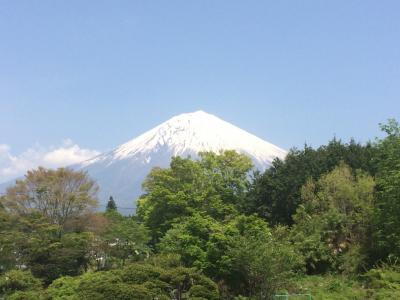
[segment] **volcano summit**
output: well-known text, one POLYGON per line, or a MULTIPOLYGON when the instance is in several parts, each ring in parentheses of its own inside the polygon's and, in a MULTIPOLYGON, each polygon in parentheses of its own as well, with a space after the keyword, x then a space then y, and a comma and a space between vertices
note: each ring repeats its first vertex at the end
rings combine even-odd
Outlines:
POLYGON ((171 157, 176 156, 186 157, 190 155, 195 158, 199 152, 204 151, 218 152, 222 150, 233 150, 248 155, 253 161, 256 168, 262 171, 269 167, 275 158, 285 158, 286 151, 208 113, 201 111, 191 113, 181 114, 170 119, 156 127, 108 152, 99 155, 93 158, 73 166, 73 169, 86 170, 92 178, 96 180, 100 187, 99 202, 103 205, 111 194, 115 198, 119 207, 121 208, 134 206, 134 201, 142 194, 141 185, 146 176, 153 167, 168 167, 171 157))

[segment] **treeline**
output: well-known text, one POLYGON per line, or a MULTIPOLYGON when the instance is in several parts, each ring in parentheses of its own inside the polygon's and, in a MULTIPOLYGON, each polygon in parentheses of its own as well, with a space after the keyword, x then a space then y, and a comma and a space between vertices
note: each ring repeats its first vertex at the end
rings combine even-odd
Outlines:
POLYGON ((169 168, 154 168, 143 184, 145 193, 139 198, 136 217, 118 214, 116 202, 111 197, 105 213, 95 212, 97 185, 84 173, 63 169, 53 170, 39 169, 28 172, 24 180, 17 181, 0 200, 0 299, 272 299, 276 293, 311 293, 318 299, 400 299, 400 271, 397 259, 400 254, 400 126, 395 120, 381 126, 387 137, 366 144, 346 143, 336 139, 316 149, 306 146, 302 149, 292 149, 284 160, 277 159, 264 173, 251 173, 253 167, 250 159, 233 151, 199 153, 199 160, 177 157, 173 158, 169 168))

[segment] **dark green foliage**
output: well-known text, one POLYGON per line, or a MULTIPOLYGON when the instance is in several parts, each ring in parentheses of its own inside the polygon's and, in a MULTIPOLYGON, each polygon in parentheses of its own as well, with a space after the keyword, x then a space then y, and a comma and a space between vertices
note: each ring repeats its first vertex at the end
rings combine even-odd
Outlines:
POLYGON ((61 239, 50 240, 48 244, 37 245, 39 246, 31 249, 27 263, 36 277, 43 278, 47 284, 53 280, 63 275, 75 276, 80 274, 86 270, 89 264, 89 253, 92 236, 90 233, 70 233, 62 236, 61 239))
POLYGON ((16 251, 17 246, 15 242, 18 238, 19 241, 22 237, 19 235, 15 235, 15 229, 18 224, 18 220, 14 217, 9 214, 4 210, 0 209, 0 246, 1 244, 0 251, 0 274, 3 272, 14 268, 16 261, 19 255, 16 251))
POLYGON ((93 215, 93 210, 97 203, 96 195, 97 185, 83 172, 77 172, 62 168, 55 170, 40 168, 28 172, 24 180, 18 180, 14 186, 7 189, 6 193, 0 200, 2 208, 0 212, 0 240, 2 247, 0 247, 0 270, 4 270, 22 267, 28 267, 34 275, 43 279, 47 284, 62 275, 78 275, 86 269, 89 263, 88 253, 90 249, 92 234, 83 231, 88 226, 93 215))
POLYGON ((132 262, 142 260, 148 256, 151 251, 147 245, 150 239, 148 231, 143 225, 137 223, 135 219, 129 216, 123 216, 115 210, 108 210, 104 215, 107 221, 107 225, 98 240, 99 241, 97 249, 98 251, 97 256, 103 258, 98 264, 98 269, 105 269, 122 266, 127 262, 132 262))
POLYGON ((303 150, 291 149, 284 161, 278 159, 274 161, 272 167, 266 170, 265 173, 256 175, 255 179, 247 199, 247 212, 252 213, 256 213, 267 220, 274 225, 279 223, 290 225, 293 223, 293 216, 298 206, 301 202, 300 190, 309 178, 317 179, 323 174, 333 170, 342 161, 351 167, 352 170, 360 169, 374 175, 376 171, 376 164, 373 159, 376 151, 375 147, 371 144, 361 145, 352 140, 347 145, 338 140, 334 139, 326 146, 322 146, 317 149, 314 149, 306 145, 303 150))
POLYGON ((377 160, 378 164, 377 181, 377 198, 376 225, 374 255, 374 259, 384 259, 390 255, 400 257, 400 166, 400 126, 396 121, 390 120, 387 125, 382 125, 382 130, 386 132, 387 137, 378 143, 378 151, 377 160))
POLYGON ((51 224, 39 213, 34 213, 19 217, 9 214, 7 218, 2 225, 8 229, 4 234, 0 235, 0 240, 4 246, 0 249, 4 254, 0 260, 4 269, 12 268, 23 265, 29 267, 33 274, 48 283, 62 275, 77 275, 84 271, 88 265, 88 255, 92 234, 88 233, 67 233, 60 236, 60 226, 51 224))
POLYGON ((240 293, 251 296, 262 295, 271 295, 275 290, 288 281, 294 270, 302 264, 301 258, 291 245, 287 237, 282 239, 284 229, 280 228, 273 232, 268 227, 267 223, 261 219, 254 216, 239 216, 226 223, 222 224, 209 217, 203 217, 196 215, 189 218, 183 219, 169 230, 159 244, 160 250, 165 253, 179 253, 185 265, 197 267, 213 278, 226 284, 228 294, 235 294, 240 293))
POLYGON ((109 200, 106 207, 106 211, 108 211, 117 210, 117 206, 115 201, 114 200, 112 196, 110 196, 109 200))
POLYGON ((96 195, 97 185, 83 172, 78 172, 62 168, 55 170, 41 168, 27 172, 24 180, 19 180, 14 186, 9 188, 6 193, 0 200, 2 207, 0 214, 0 255, 0 270, 5 270, 24 267, 29 268, 34 275, 42 279, 46 284, 63 275, 78 275, 87 270, 90 263, 90 255, 95 233, 89 232, 89 227, 94 230, 91 222, 95 214, 93 210, 97 203, 96 195))

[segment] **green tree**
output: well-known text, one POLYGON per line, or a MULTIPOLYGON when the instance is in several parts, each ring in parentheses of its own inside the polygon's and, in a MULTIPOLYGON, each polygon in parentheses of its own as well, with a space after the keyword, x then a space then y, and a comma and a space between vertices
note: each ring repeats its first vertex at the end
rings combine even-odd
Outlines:
POLYGON ((175 223, 168 231, 157 246, 158 250, 162 253, 179 254, 182 261, 185 266, 192 267, 192 266, 204 271, 209 275, 214 277, 217 273, 217 266, 213 265, 207 256, 208 248, 214 235, 220 234, 224 234, 223 226, 212 218, 208 216, 203 216, 199 214, 195 214, 192 216, 180 219, 180 221, 175 223))
POLYGON ((248 157, 238 154, 234 151, 226 151, 219 154, 209 152, 200 154, 200 160, 194 161, 189 158, 185 159, 178 157, 173 158, 169 168, 164 169, 156 168, 151 171, 143 185, 146 193, 139 199, 137 212, 139 217, 151 231, 154 243, 159 240, 178 218, 192 215, 196 213, 203 213, 217 220, 222 220, 228 216, 237 214, 243 202, 248 186, 248 174, 252 167, 251 161, 248 157))
MULTIPOLYGON (((41 214, 33 213, 23 217, 7 214, 8 218, 2 220, 0 236, 1 245, 0 252, 1 253, 0 260, 3 270, 7 270, 15 268, 32 267, 37 257, 55 241, 59 241, 59 226, 48 223, 41 214)), ((47 253, 44 259, 48 259, 47 253)))
POLYGON ((289 225, 293 224, 293 217, 297 208, 301 203, 301 188, 307 181, 310 178, 317 180, 321 175, 331 171, 343 161, 354 170, 360 169, 365 171, 372 175, 376 174, 376 163, 374 159, 376 151, 376 147, 371 142, 364 145, 359 144, 352 140, 348 143, 343 143, 339 140, 334 139, 327 144, 316 149, 306 145, 303 150, 291 149, 284 160, 275 159, 271 167, 262 174, 257 174, 251 187, 246 202, 246 211, 249 213, 257 213, 260 217, 265 218, 271 225, 280 224, 284 224, 289 225))
POLYGON ((0 235, 0 267, 4 271, 16 268, 29 268, 35 276, 40 278, 47 284, 62 275, 79 275, 89 267, 91 258, 90 254, 94 238, 94 234, 89 232, 70 232, 60 235, 60 226, 50 223, 40 214, 36 212, 20 217, 13 215, 9 215, 10 218, 1 224, 0 235))
POLYGON ((35 170, 28 171, 23 180, 18 180, 14 186, 9 188, 1 201, 6 211, 9 213, 21 216, 34 212, 38 212, 52 223, 60 226, 64 231, 73 227, 81 220, 87 217, 87 214, 92 213, 97 204, 97 200, 96 196, 98 188, 95 182, 91 180, 85 172, 69 170, 71 169, 61 168, 54 170, 39 168, 35 170))
POLYGON ((384 259, 391 255, 400 257, 400 221, 399 217, 400 213, 400 127, 397 121, 392 119, 386 124, 381 125, 382 130, 388 135, 383 139, 378 142, 378 151, 377 160, 378 165, 377 182, 377 206, 375 226, 376 230, 374 235, 375 247, 374 255, 376 259, 384 259))
POLYGON ((28 266, 34 275, 43 279, 46 284, 50 283, 55 279, 64 275, 75 276, 83 273, 89 267, 90 261, 90 252, 93 235, 90 233, 84 232, 86 233, 68 233, 64 235, 59 239, 49 240, 44 244, 40 244, 35 241, 30 241, 28 245, 29 249, 28 258, 28 266))
POLYGON ((150 249, 147 245, 150 239, 148 230, 141 224, 138 224, 136 220, 129 216, 123 216, 115 210, 110 210, 104 214, 108 222, 106 229, 101 234, 98 238, 102 245, 100 249, 96 254, 99 269, 124 266, 127 261, 132 262, 142 260, 148 257, 150 253, 150 249))
POLYGON ((194 266, 224 286, 225 293, 228 298, 239 294, 260 299, 269 296, 279 288, 283 287, 288 283, 294 272, 302 263, 301 258, 290 243, 286 229, 282 228, 271 230, 266 222, 255 216, 239 216, 223 224, 205 216, 196 215, 183 219, 172 227, 161 240, 158 246, 162 253, 179 254, 185 266, 194 266))
POLYGON ((109 200, 106 207, 106 211, 115 210, 117 210, 117 206, 112 196, 110 196, 109 200))
POLYGON ((237 237, 229 247, 227 253, 225 254, 228 259, 225 263, 225 271, 227 274, 227 280, 233 293, 249 297, 251 299, 271 299, 273 294, 280 290, 289 288, 296 273, 302 267, 302 258, 291 244, 286 237, 287 236, 286 229, 279 226, 276 230, 258 232, 253 235, 243 234, 237 237))
POLYGON ((295 224, 292 230, 292 236, 296 246, 301 250, 306 259, 308 272, 323 272, 329 270, 348 272, 356 272, 366 263, 365 259, 370 246, 370 240, 373 211, 374 189, 375 183, 372 177, 361 170, 354 175, 349 167, 343 163, 316 181, 311 179, 303 186, 301 192, 303 204, 299 206, 295 218, 295 224))
POLYGON ((90 251, 95 234, 85 232, 85 228, 93 227, 91 222, 96 201, 94 197, 96 190, 96 184, 89 179, 85 173, 72 171, 67 169, 49 170, 40 168, 37 170, 29 171, 24 180, 17 181, 16 185, 8 189, 5 195, 1 198, 2 208, 0 212, 1 225, 0 230, 0 269, 5 270, 16 268, 29 268, 35 276, 39 277, 47 284, 61 275, 78 275, 87 269, 90 263, 90 251))
POLYGON ((19 257, 20 256, 18 251, 16 251, 17 246, 15 242, 21 235, 16 236, 16 230, 15 230, 18 225, 18 220, 15 216, 11 215, 4 210, 0 209, 0 270, 0 274, 3 272, 14 268, 19 257))
POLYGON ((38 213, 28 215, 14 223, 16 227, 10 231, 5 238, 5 242, 7 253, 12 253, 14 261, 9 264, 9 268, 29 268, 35 276, 40 278, 47 284, 62 275, 77 275, 86 270, 90 262, 89 253, 93 237, 91 233, 84 232, 78 233, 67 233, 60 236, 60 231, 59 226, 49 223, 38 213))

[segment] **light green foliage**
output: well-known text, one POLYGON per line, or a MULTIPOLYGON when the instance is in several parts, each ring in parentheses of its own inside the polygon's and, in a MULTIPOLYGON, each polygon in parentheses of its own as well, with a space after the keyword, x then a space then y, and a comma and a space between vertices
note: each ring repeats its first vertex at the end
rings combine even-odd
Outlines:
POLYGON ((79 282, 79 277, 75 277, 65 276, 66 277, 61 277, 53 281, 51 285, 48 287, 47 292, 54 300, 77 300, 79 299, 77 293, 79 282))
POLYGON ((76 226, 76 222, 83 218, 95 208, 97 204, 97 199, 96 197, 98 188, 95 182, 89 178, 85 172, 79 172, 64 168, 60 168, 56 170, 40 168, 36 170, 28 171, 24 180, 17 180, 16 184, 12 187, 8 188, 6 193, 1 202, 7 212, 20 216, 27 214, 38 212, 51 223, 59 226, 65 230, 72 229, 76 226))
POLYGON ((29 300, 33 299, 38 300, 51 300, 47 297, 48 296, 42 293, 44 292, 36 291, 18 291, 5 298, 8 300, 29 300))
POLYGON ((342 164, 331 172, 321 177, 318 181, 310 180, 302 189, 302 205, 298 208, 292 233, 292 237, 295 244, 302 252, 306 259, 308 270, 312 272, 321 272, 329 270, 337 270, 347 272, 356 272, 362 266, 364 258, 360 246, 367 246, 370 234, 370 224, 373 212, 373 203, 374 181, 372 177, 359 171, 355 176, 347 165, 342 164))
POLYGON ((0 299, 5 296, 9 299, 36 299, 34 298, 28 298, 28 295, 42 295, 42 285, 41 281, 33 276, 30 271, 11 270, 0 276, 0 299))
MULTIPOLYGON (((293 287, 289 292, 294 294, 301 293, 311 293, 313 300, 338 300, 349 299, 358 300, 375 299, 369 297, 370 293, 363 285, 363 284, 354 279, 348 277, 331 275, 319 276, 314 275, 302 277, 296 279, 296 287, 293 287)), ((391 300, 396 298, 387 298, 391 300)))
POLYGON ((208 183, 216 194, 220 196, 223 204, 231 204, 235 206, 241 205, 247 191, 249 183, 247 179, 248 173, 253 167, 251 160, 247 156, 241 155, 233 151, 224 151, 219 154, 208 152, 200 153, 201 160, 199 162, 200 166, 201 166, 206 178, 208 179, 208 183))
POLYGON ((152 170, 143 185, 146 192, 138 202, 138 214, 145 224, 151 231, 154 241, 158 241, 177 219, 197 213, 209 215, 217 220, 223 220, 226 216, 238 214, 238 209, 242 204, 248 184, 248 173, 252 167, 250 158, 232 151, 226 151, 219 154, 209 153, 200 153, 200 161, 195 161, 178 157, 173 158, 169 168, 165 169, 156 168, 152 170))
POLYGON ((289 291, 292 293, 311 293, 313 298, 317 300, 336 300, 347 299, 364 300, 368 299, 375 300, 400 299, 400 273, 398 267, 391 267, 387 265, 372 269, 363 275, 361 281, 351 277, 334 275, 315 276, 307 276, 296 278, 296 286, 289 291))
POLYGON ((67 299, 81 299, 85 300, 94 299, 114 299, 118 300, 141 299, 196 299, 218 299, 218 291, 216 285, 209 279, 191 269, 181 267, 167 268, 163 268, 157 267, 151 264, 131 264, 119 270, 103 271, 92 273, 87 273, 79 277, 73 278, 61 278, 56 280, 48 289, 48 294, 56 300, 67 299))
POLYGON ((193 216, 181 219, 179 222, 175 223, 171 229, 166 234, 158 245, 158 249, 163 253, 175 253, 180 255, 183 263, 187 266, 193 266, 201 270, 208 268, 214 269, 216 266, 210 266, 207 257, 207 249, 209 245, 209 242, 213 235, 222 232, 222 226, 216 221, 210 217, 205 216, 203 217, 197 214, 193 216))
POLYGON ((155 254, 151 256, 150 257, 146 262, 156 267, 167 269, 172 268, 179 267, 183 266, 180 255, 176 253, 161 253, 159 254, 155 254))
POLYGON ((368 288, 372 289, 373 299, 385 300, 384 299, 400 299, 400 269, 398 265, 394 264, 392 265, 388 264, 384 264, 380 266, 370 270, 365 274, 363 276, 368 288))

